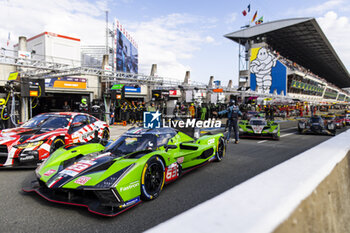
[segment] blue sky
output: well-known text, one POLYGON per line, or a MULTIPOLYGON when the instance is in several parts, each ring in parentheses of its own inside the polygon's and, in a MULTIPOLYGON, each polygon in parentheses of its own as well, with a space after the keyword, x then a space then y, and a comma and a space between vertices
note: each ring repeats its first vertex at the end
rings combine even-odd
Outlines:
POLYGON ((32 36, 44 31, 50 31, 81 38, 83 44, 104 44, 104 10, 109 9, 110 23, 115 16, 125 26, 139 44, 140 68, 141 73, 150 73, 151 63, 157 63, 159 75, 183 79, 186 70, 191 70, 191 79, 196 81, 207 82, 211 74, 225 83, 230 79, 237 83, 238 66, 237 62, 238 48, 235 43, 223 37, 223 35, 237 30, 250 19, 256 10, 258 10, 258 18, 263 15, 265 22, 279 19, 297 17, 315 17, 332 43, 346 67, 350 68, 350 46, 346 42, 350 37, 350 25, 349 20, 350 4, 347 0, 303 1, 299 0, 295 1, 260 0, 249 1, 243 0, 230 1, 224 0, 211 1, 187 0, 170 1, 150 0, 146 1, 136 0, 121 0, 113 1, 103 0, 93 1, 73 0, 49 1, 29 0, 25 1, 15 0, 0 0, 0 13, 0 22, 7 22, 0 27, 0 41, 2 45, 6 44, 7 37, 9 30, 12 36, 11 43, 15 43, 19 35, 32 36), (244 17, 241 12, 251 3, 251 14, 244 17), (23 24, 21 17, 26 19, 27 24, 23 24))

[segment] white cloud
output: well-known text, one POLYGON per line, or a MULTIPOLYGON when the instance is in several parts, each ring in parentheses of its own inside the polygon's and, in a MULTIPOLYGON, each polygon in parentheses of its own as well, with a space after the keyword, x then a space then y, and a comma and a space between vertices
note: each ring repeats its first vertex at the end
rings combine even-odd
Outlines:
POLYGON ((329 11, 334 10, 340 12, 350 11, 350 6, 348 0, 329 0, 316 5, 312 5, 311 7, 303 8, 292 9, 288 10, 286 14, 290 15, 307 16, 316 16, 324 14, 329 11))
POLYGON ((228 15, 226 20, 226 24, 232 24, 236 21, 237 15, 237 13, 232 13, 228 15))
POLYGON ((208 35, 205 39, 207 43, 213 43, 215 41, 213 37, 209 36, 208 35))
MULTIPOLYGON (((105 44, 105 21, 104 17, 105 11, 110 4, 115 5, 133 1, 131 0, 120 0, 117 2, 110 0, 98 0, 93 3, 82 0, 62 0, 58 1, 44 0, 9 0, 0 0, 0 22, 3 22, 0 31, 0 47, 6 47, 6 43, 9 31, 11 34, 11 44, 10 49, 18 40, 18 36, 25 36, 29 38, 42 32, 47 31, 74 37, 80 38, 83 44, 105 44)), ((123 22, 132 35, 138 43, 139 47, 139 71, 146 74, 150 72, 151 64, 158 63, 158 76, 168 76, 183 79, 186 70, 190 70, 186 60, 193 58, 195 52, 201 49, 201 46, 209 43, 213 43, 214 39, 210 36, 203 35, 206 27, 211 27, 217 22, 217 18, 208 18, 184 14, 172 14, 164 16, 158 16, 142 22, 123 22)))
MULTIPOLYGON (((183 80, 186 71, 191 69, 186 63, 186 60, 193 58, 195 52, 201 49, 201 46, 206 43, 210 43, 214 42, 214 38, 202 35, 203 33, 198 29, 196 29, 196 25, 203 23, 204 18, 186 14, 170 14, 170 15, 154 18, 148 21, 137 23, 128 23, 129 27, 134 37, 138 41, 139 53, 139 71, 147 74, 150 72, 151 64, 158 64, 158 75, 160 76, 173 77, 177 79, 183 80)), ((209 24, 213 22, 211 18, 209 24)))
POLYGON ((349 42, 350 34, 350 18, 345 16, 339 17, 338 14, 333 11, 328 11, 324 16, 317 18, 317 21, 335 49, 340 58, 349 71, 350 65, 350 46, 349 42))
POLYGON ((11 32, 11 45, 15 44, 18 40, 18 36, 22 36, 30 37, 38 34, 44 31, 48 31, 75 37, 82 39, 82 43, 89 44, 103 43, 105 32, 104 12, 106 5, 100 0, 96 5, 82 0, 64 0, 56 1, 44 0, 40 1, 36 0, 28 0, 24 1, 18 0, 12 0, 8 1, 0 1, 0 22, 4 22, 3 23, 0 29, 0 43, 1 47, 6 46, 7 37, 9 32, 11 32))

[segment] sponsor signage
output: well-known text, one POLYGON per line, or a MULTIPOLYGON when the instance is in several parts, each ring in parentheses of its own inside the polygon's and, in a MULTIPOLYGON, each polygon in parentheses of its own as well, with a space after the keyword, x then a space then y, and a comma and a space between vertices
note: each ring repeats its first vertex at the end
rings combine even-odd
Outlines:
POLYGON ((169 96, 177 96, 177 90, 169 90, 169 96))
POLYGON ((30 91, 30 96, 33 97, 38 97, 38 91, 30 91))
POLYGON ((121 88, 125 85, 123 84, 114 84, 111 88, 111 90, 116 90, 123 89, 121 88))
POLYGON ((213 81, 213 82, 215 86, 220 86, 221 85, 221 81, 220 80, 217 80, 213 81))
POLYGON ((31 53, 27 51, 18 51, 18 57, 24 59, 31 59, 31 53))
POLYGON ((170 91, 166 90, 152 90, 152 98, 154 98, 156 100, 163 100, 169 97, 170 93, 170 91))
POLYGON ((141 93, 141 89, 142 88, 138 87, 125 86, 125 93, 141 93))
POLYGON ((251 90, 261 93, 273 94, 276 90, 277 94, 281 94, 286 95, 287 83, 287 69, 285 65, 278 60, 276 56, 267 49, 263 47, 259 47, 257 48, 252 48, 250 52, 251 55, 249 68, 250 74, 250 84, 251 90))
POLYGON ((44 97, 45 95, 45 87, 44 80, 42 79, 36 80, 22 79, 21 82, 21 97, 44 97))
POLYGON ((19 77, 19 73, 17 72, 12 72, 9 74, 8 81, 13 81, 18 79, 19 77))
POLYGON ((46 79, 45 82, 45 86, 51 88, 58 88, 77 89, 86 89, 87 87, 87 80, 86 78, 82 78, 64 77, 58 77, 56 78, 46 79))
POLYGON ((219 89, 213 89, 213 92, 218 93, 222 93, 223 91, 223 89, 221 88, 217 88, 219 89))

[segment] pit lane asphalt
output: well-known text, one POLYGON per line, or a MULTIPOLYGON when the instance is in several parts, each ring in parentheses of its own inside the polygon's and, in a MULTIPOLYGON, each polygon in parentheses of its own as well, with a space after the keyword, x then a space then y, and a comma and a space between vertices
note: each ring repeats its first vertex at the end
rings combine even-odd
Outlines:
MULTIPOLYGON (((24 194, 21 190, 22 186, 27 186, 30 181, 34 179, 34 170, 0 170, 0 232, 122 232, 141 232, 171 218, 233 187, 258 174, 330 138, 330 136, 308 135, 296 135, 296 122, 283 122, 281 126, 281 141, 242 139, 239 144, 229 144, 225 158, 219 163, 212 163, 188 173, 179 180, 165 187, 159 197, 153 201, 141 203, 137 206, 114 218, 106 218, 89 213, 86 208, 55 204, 51 203, 36 195, 24 194)), ((337 130, 340 134, 343 130, 337 130)))

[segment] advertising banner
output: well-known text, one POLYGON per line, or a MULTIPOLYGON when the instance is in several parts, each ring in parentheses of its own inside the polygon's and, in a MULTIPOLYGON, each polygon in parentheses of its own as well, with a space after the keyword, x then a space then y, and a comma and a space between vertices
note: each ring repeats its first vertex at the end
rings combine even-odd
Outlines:
POLYGON ((287 70, 286 66, 279 61, 277 59, 270 51, 263 47, 260 47, 251 49, 250 66, 250 86, 252 90, 261 93, 268 93, 272 94, 276 90, 277 94, 281 94, 282 90, 285 96, 286 94, 287 84, 287 70))
POLYGON ((125 86, 125 93, 141 93, 141 88, 139 87, 125 86))
POLYGON ((56 77, 58 78, 45 79, 45 86, 49 88, 61 88, 80 89, 86 89, 87 87, 87 79, 85 78, 81 78, 63 77, 56 77))
POLYGON ((115 27, 115 45, 114 58, 115 70, 118 71, 130 73, 138 73, 138 50, 136 42, 134 40, 121 24, 120 24, 118 20, 116 20, 115 27))

